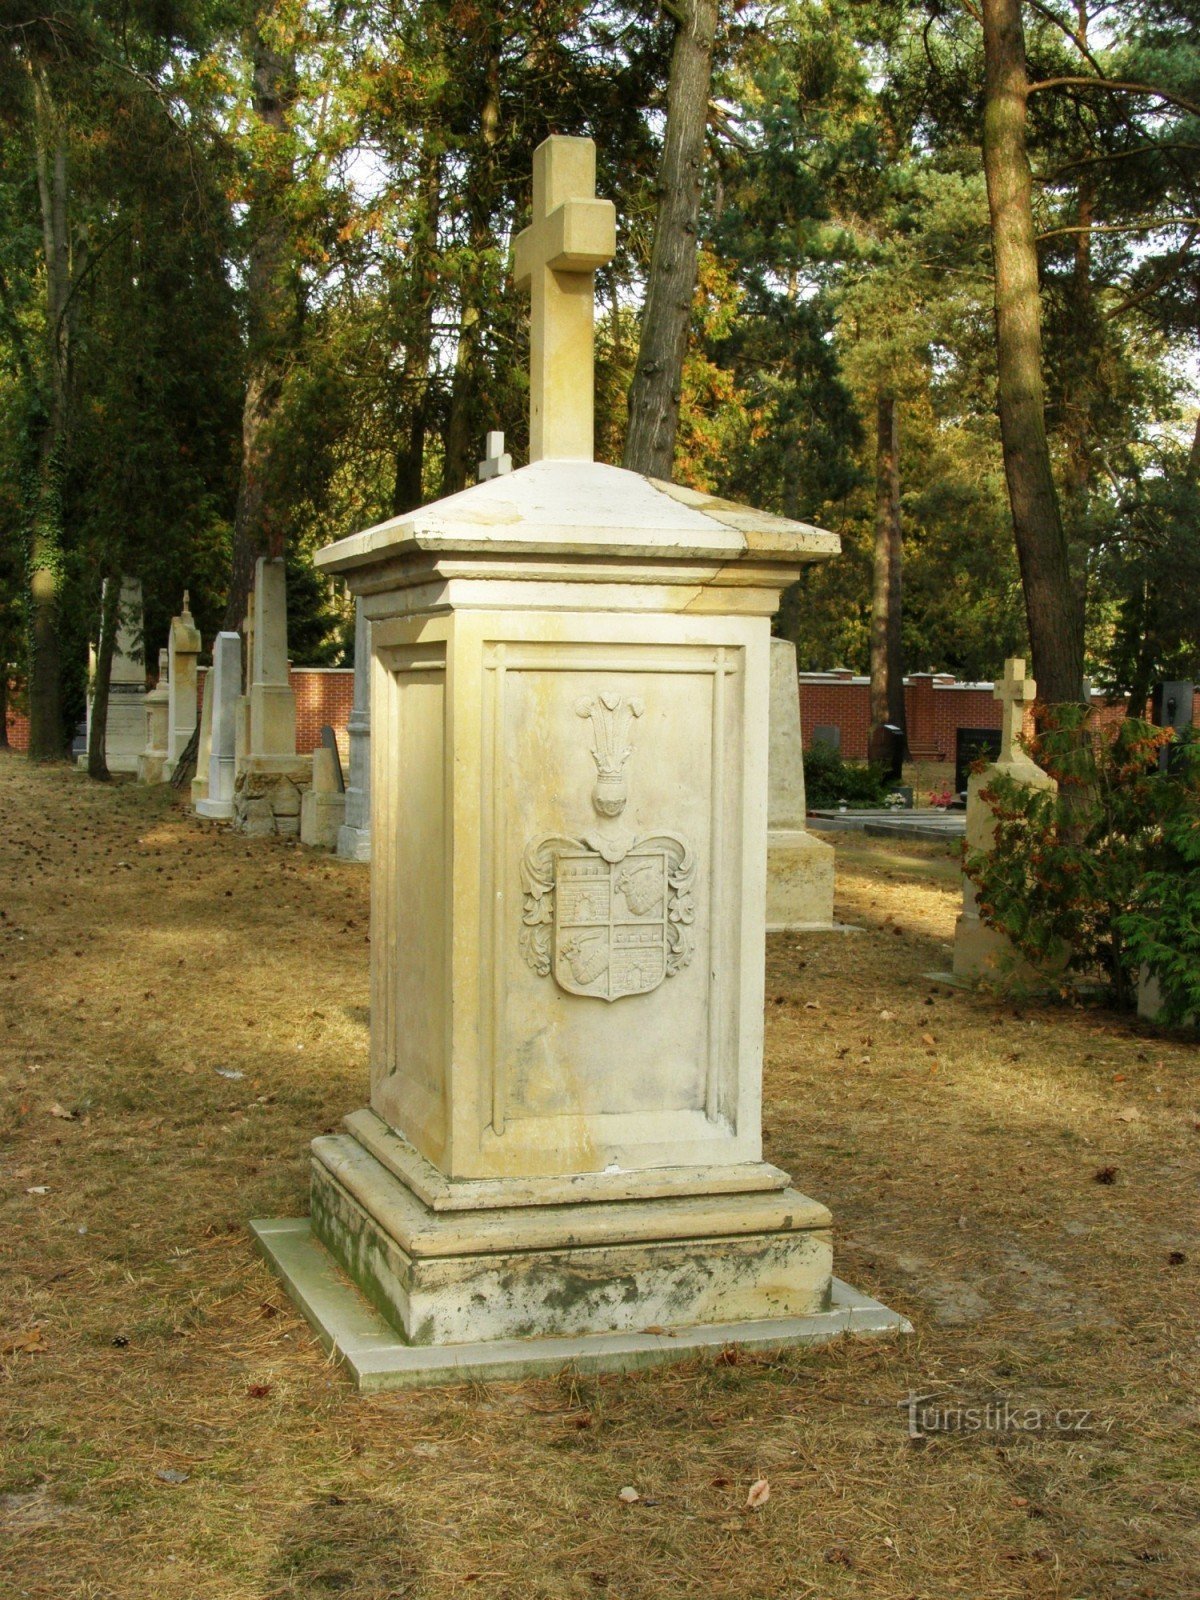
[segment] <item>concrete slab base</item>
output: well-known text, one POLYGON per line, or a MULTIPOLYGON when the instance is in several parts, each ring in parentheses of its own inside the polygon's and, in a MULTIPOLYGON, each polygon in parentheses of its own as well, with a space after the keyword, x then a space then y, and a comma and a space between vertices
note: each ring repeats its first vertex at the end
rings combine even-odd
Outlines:
POLYGON ((842 1336, 869 1337, 911 1333, 907 1319, 834 1278, 831 1309, 805 1316, 676 1328, 667 1333, 646 1331, 502 1340, 447 1346, 410 1346, 362 1296, 312 1234, 309 1219, 255 1219, 249 1226, 261 1251, 279 1277, 291 1300, 310 1322, 324 1348, 345 1366, 360 1392, 481 1381, 506 1381, 554 1374, 566 1368, 582 1372, 629 1371, 720 1352, 729 1346, 764 1351, 829 1341, 842 1336))

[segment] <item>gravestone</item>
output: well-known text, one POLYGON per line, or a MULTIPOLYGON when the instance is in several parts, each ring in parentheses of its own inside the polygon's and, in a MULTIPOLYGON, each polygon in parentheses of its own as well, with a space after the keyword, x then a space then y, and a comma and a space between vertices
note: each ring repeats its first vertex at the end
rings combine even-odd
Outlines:
POLYGON ((741 1342, 774 1346, 902 1322, 833 1282, 830 1214, 762 1158, 761 1125, 770 619, 784 586, 839 547, 834 534, 592 461, 592 270, 613 254, 613 208, 595 198, 592 141, 551 137, 535 154, 534 221, 516 243, 518 274, 532 283, 531 464, 340 542, 316 558, 364 599, 375 660, 370 1104, 313 1145, 311 1220, 253 1223, 259 1242, 323 1337, 366 1386, 648 1363, 741 1342))
POLYGON ((833 928, 834 872, 834 849, 807 831, 803 754, 795 644, 773 637, 770 643, 770 709, 769 714, 767 931, 823 931, 833 928))
POLYGON ((239 752, 234 799, 234 822, 240 830, 256 835, 273 834, 297 836, 300 830, 301 792, 312 783, 312 759, 296 753, 296 705, 290 682, 287 641, 286 571, 283 559, 260 557, 256 564, 247 641, 249 662, 248 689, 244 705, 244 753, 239 752))
POLYGON ((344 821, 346 797, 343 786, 339 759, 335 744, 322 743, 313 753, 312 768, 312 786, 302 794, 300 832, 301 843, 311 847, 332 850, 336 848, 339 831, 344 821))
POLYGON ((337 855, 348 860, 369 861, 371 854, 371 813, 370 808, 371 774, 370 716, 371 659, 370 626, 360 597, 356 603, 353 707, 348 722, 349 750, 349 779, 346 786, 344 820, 338 832, 337 855))
POLYGON ((189 609, 189 594, 185 590, 181 613, 172 619, 169 634, 169 720, 167 753, 168 777, 191 739, 197 724, 197 660, 201 645, 201 639, 189 609))
MULTIPOLYGON (((122 577, 118 607, 117 626, 111 669, 105 736, 106 765, 112 774, 139 773, 140 758, 146 746, 145 700, 147 695, 142 590, 141 579, 122 577)), ((90 738, 92 695, 89 685, 87 704, 87 730, 90 738)), ((105 579, 100 609, 103 616, 104 596, 112 579, 105 579)), ((86 751, 82 759, 86 765, 86 751)))
POLYGON ((137 770, 138 782, 154 785, 167 781, 170 775, 167 769, 167 749, 169 734, 169 650, 165 648, 159 651, 159 671, 155 688, 145 695, 143 703, 144 733, 144 746, 139 755, 137 770))
POLYGON ((235 630, 217 633, 213 648, 213 663, 209 675, 212 687, 211 736, 209 749, 207 794, 197 797, 195 803, 196 814, 210 819, 231 820, 234 812, 237 710, 241 685, 241 637, 235 630))
POLYGON ((812 745, 823 744, 836 753, 840 754, 841 748, 841 730, 839 725, 816 725, 813 730, 812 745))
POLYGON ((196 765, 190 788, 191 801, 194 810, 200 800, 208 797, 209 787, 209 768, 212 738, 212 704, 214 681, 214 674, 211 668, 204 676, 203 688, 201 692, 200 729, 197 748, 196 765))
POLYGON ((980 759, 992 765, 1000 758, 1002 742, 1001 730, 992 728, 957 728, 956 735, 954 794, 959 796, 967 789, 972 765, 980 759))
MULTIPOLYGON (((995 834, 995 817, 982 793, 995 777, 1003 775, 1031 788, 1056 792, 1057 782, 1033 762, 1016 743, 1024 728, 1026 709, 1036 698, 1036 682, 1025 675, 1025 661, 1019 657, 1006 660, 1004 678, 994 686, 994 696, 1004 706, 999 759, 968 778, 965 845, 967 853, 991 850, 995 834)), ((1005 935, 981 920, 978 909, 976 885, 963 874, 963 909, 956 922, 952 974, 961 979, 1012 977, 1031 982, 1039 980, 1005 935)))

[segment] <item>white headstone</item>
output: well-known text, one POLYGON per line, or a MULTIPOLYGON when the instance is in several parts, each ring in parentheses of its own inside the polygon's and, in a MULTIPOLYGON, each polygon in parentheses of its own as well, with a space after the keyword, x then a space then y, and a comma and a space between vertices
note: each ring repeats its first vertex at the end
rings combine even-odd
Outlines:
POLYGON ((196 812, 205 817, 227 820, 232 817, 234 796, 236 711, 241 687, 241 637, 236 631, 218 632, 213 646, 211 731, 208 794, 197 801, 196 812))
POLYGON ((170 767, 174 768, 195 731, 197 720, 197 660, 202 640, 189 609, 189 595, 185 590, 181 613, 172 619, 169 635, 169 709, 167 759, 170 767))
MULTIPOLYGON (((124 577, 121 582, 117 629, 111 671, 105 742, 107 768, 112 773, 136 773, 145 744, 145 719, 146 677, 142 588, 141 579, 124 577)), ((89 692, 87 712, 89 735, 91 718, 91 696, 89 692)), ((111 580, 105 580, 104 591, 111 580)))
POLYGON ((770 724, 769 731, 767 931, 822 931, 833 927, 834 873, 834 849, 807 831, 803 750, 795 644, 790 641, 771 638, 770 724))
POLYGON ((348 722, 349 745, 349 776, 345 794, 345 817, 338 834, 337 853, 343 859, 369 861, 371 850, 370 789, 371 785, 370 709, 371 653, 370 624, 365 615, 363 602, 360 597, 356 603, 353 707, 348 722))

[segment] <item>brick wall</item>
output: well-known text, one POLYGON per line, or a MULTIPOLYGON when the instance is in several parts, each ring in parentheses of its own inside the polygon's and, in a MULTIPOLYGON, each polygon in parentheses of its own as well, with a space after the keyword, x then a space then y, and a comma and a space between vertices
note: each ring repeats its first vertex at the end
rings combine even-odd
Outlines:
MULTIPOLYGON (((905 679, 905 699, 909 744, 914 760, 953 762, 958 728, 1001 728, 1003 707, 994 697, 992 683, 962 684, 947 675, 917 674, 905 679)), ((801 721, 806 746, 811 744, 816 727, 837 727, 841 729, 841 752, 848 760, 866 760, 870 725, 869 680, 846 671, 799 674, 801 721)), ((1097 694, 1092 700, 1104 723, 1117 721, 1125 714, 1122 702, 1108 707, 1097 694)), ((1200 688, 1196 689, 1192 722, 1200 725, 1200 688)))

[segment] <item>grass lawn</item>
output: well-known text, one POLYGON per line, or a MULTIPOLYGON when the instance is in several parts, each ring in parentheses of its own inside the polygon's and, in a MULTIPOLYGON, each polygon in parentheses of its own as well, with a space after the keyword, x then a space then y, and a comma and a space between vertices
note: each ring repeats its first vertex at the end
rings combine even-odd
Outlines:
POLYGON ((766 1155, 834 1211, 837 1272, 913 1319, 915 1337, 621 1375, 359 1397, 329 1363, 250 1246, 247 1217, 306 1212, 306 1144, 366 1098, 367 872, 279 841, 247 841, 187 816, 174 796, 0 757, 0 1382, 0 1595, 18 1600, 377 1600, 463 1596, 836 1600, 840 1597, 1188 1597, 1200 1595, 1200 1229, 1200 1050, 1103 1011, 1007 1004, 930 985, 921 974, 946 965, 959 891, 949 850, 838 835, 839 915, 862 933, 772 938, 767 970, 766 1155), (1006 1400, 1017 1418, 1039 1407, 1044 1428, 909 1436, 904 1398, 911 1390, 968 1406, 1006 1400), (767 1478, 768 1502, 747 1510, 749 1484, 767 1478))

